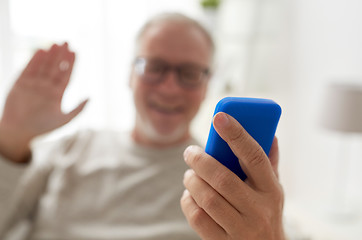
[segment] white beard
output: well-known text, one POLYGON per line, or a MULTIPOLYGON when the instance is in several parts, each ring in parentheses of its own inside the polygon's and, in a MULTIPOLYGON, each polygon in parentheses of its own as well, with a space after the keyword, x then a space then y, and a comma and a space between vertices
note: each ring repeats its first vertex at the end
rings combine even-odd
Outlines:
POLYGON ((139 116, 138 116, 136 121, 138 126, 139 132, 149 140, 155 143, 160 144, 165 144, 169 143, 176 142, 185 136, 186 132, 188 131, 188 127, 184 124, 178 126, 171 132, 167 134, 162 133, 158 132, 156 128, 154 127, 150 121, 145 120, 145 121, 139 116))

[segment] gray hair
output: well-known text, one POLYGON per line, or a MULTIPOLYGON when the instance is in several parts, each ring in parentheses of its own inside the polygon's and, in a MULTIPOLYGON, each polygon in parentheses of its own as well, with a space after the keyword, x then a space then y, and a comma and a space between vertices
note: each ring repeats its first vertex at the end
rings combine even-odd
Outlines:
POLYGON ((150 27, 155 25, 158 24, 166 22, 174 22, 187 24, 190 26, 194 27, 202 33, 208 42, 210 47, 212 59, 215 51, 215 44, 213 39, 210 33, 209 32, 202 24, 195 20, 189 17, 179 13, 163 13, 155 16, 148 20, 139 31, 136 38, 136 47, 135 51, 137 52, 138 49, 141 43, 140 43, 144 34, 150 27))

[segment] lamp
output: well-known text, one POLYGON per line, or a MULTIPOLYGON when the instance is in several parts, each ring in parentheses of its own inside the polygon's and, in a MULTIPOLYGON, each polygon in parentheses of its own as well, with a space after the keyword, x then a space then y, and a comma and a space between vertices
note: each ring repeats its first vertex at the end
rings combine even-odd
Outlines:
MULTIPOLYGON (((322 126, 330 130, 339 132, 341 136, 348 137, 353 134, 362 133, 362 84, 352 83, 332 83, 327 86, 323 101, 320 122, 322 126)), ((337 157, 336 175, 334 184, 335 190, 333 198, 333 214, 340 219, 351 219, 354 213, 353 210, 348 207, 347 200, 346 188, 348 185, 348 172, 350 168, 350 151, 348 139, 344 138, 340 143, 339 154, 337 157)))
POLYGON ((321 124, 325 127, 329 129, 344 132, 352 132, 350 133, 358 132, 362 132, 362 84, 352 84, 335 83, 328 85, 324 101, 324 105, 322 111, 322 118, 321 124))

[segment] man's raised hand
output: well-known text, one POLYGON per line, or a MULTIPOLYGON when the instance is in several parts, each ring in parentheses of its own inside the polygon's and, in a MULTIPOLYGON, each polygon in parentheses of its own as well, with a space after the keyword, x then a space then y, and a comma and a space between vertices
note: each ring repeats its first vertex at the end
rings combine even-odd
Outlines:
POLYGON ((0 124, 0 153, 13 160, 20 161, 29 151, 29 143, 33 138, 62 126, 70 121, 82 111, 87 101, 80 103, 75 109, 68 113, 63 113, 61 109, 61 103, 64 92, 69 82, 75 59, 75 53, 69 50, 67 42, 62 45, 55 44, 48 50, 38 50, 34 55, 13 86, 8 95, 5 104, 0 124))

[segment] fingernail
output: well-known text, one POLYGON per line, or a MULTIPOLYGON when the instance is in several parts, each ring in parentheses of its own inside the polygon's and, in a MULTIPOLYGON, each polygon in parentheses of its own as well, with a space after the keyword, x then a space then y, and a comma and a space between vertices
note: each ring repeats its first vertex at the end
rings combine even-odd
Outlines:
POLYGON ((182 197, 186 197, 190 194, 188 190, 186 188, 183 192, 182 197))
POLYGON ((184 174, 184 178, 186 178, 192 175, 194 171, 191 169, 187 169, 189 170, 186 170, 184 174))
POLYGON ((215 126, 218 127, 222 127, 220 128, 226 127, 229 123, 230 121, 227 115, 223 112, 220 112, 216 114, 214 118, 214 122, 213 120, 215 126))
POLYGON ((188 146, 185 150, 183 154, 184 158, 184 161, 187 162, 188 162, 188 158, 189 154, 192 150, 193 146, 191 145, 192 146, 188 146))

